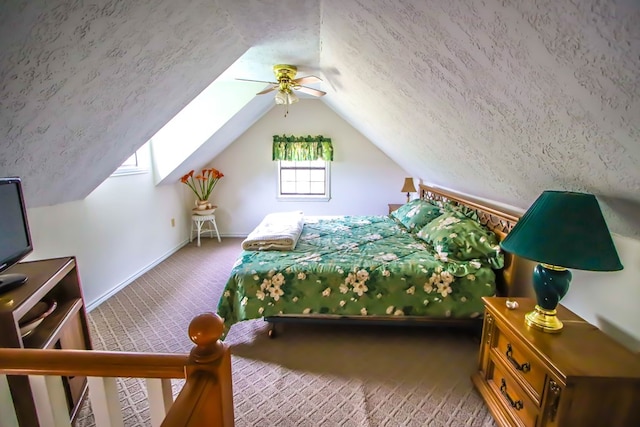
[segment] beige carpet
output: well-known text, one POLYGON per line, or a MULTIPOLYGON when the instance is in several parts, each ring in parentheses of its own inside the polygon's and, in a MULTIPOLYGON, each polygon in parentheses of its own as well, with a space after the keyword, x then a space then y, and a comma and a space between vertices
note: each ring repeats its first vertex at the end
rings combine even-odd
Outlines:
MULTIPOLYGON (((276 340, 268 339, 266 325, 261 319, 233 325, 226 341, 231 346, 236 426, 251 426, 494 426, 492 419, 469 379, 476 366, 478 339, 463 331, 419 328, 364 326, 286 325, 276 340)), ((186 353, 192 348, 186 332, 191 317, 205 311, 214 311, 233 263, 240 250, 241 239, 225 238, 220 244, 216 240, 204 239, 200 248, 189 244, 91 312, 89 318, 94 347, 98 349, 186 353)), ((126 426, 149 426, 146 391, 141 380, 126 379, 117 381, 126 426)), ((90 404, 85 404, 78 417, 76 426, 94 426, 90 404)), ((174 395, 182 387, 182 381, 174 381, 174 395)))

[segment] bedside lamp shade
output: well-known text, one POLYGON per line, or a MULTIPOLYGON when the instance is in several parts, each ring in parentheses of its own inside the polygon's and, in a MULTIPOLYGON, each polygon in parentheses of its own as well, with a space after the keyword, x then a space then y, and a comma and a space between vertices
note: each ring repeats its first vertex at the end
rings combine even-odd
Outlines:
POLYGON ((566 268, 594 271, 617 271, 623 268, 598 203, 594 195, 582 193, 561 191, 544 191, 522 217, 500 245, 506 251, 539 263, 534 270, 533 284, 537 299, 537 304, 534 312, 527 314, 526 321, 530 326, 549 332, 558 332, 562 327, 562 323, 555 317, 556 307, 558 303, 568 290, 572 275, 566 268))
POLYGON ((410 193, 415 192, 416 192, 416 187, 415 189, 413 178, 409 177, 405 179, 404 184, 401 190, 401 192, 406 192, 407 194, 407 202, 409 202, 410 198, 410 193))

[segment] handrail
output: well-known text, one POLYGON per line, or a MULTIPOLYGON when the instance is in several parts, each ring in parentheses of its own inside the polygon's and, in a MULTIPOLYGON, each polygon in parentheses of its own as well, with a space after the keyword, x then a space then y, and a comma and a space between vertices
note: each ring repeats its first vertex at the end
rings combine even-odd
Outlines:
POLYGON ((160 427, 188 427, 221 426, 213 420, 220 419, 220 416, 223 412, 221 394, 221 390, 214 375, 205 371, 200 371, 193 374, 185 383, 183 388, 171 407, 160 427))
POLYGON ((157 353, 145 353, 77 350, 55 349, 31 349, 1 348, 0 353, 0 374, 15 375, 36 375, 114 377, 157 378, 185 378, 185 366, 188 359, 188 355, 157 353))
POLYGON ((189 327, 189 336, 196 345, 192 350, 189 356, 189 361, 185 369, 187 376, 185 385, 171 407, 161 427, 232 427, 234 423, 233 400, 230 349, 220 341, 224 330, 223 321, 218 315, 211 313, 206 313, 195 317, 189 327))
POLYGON ((207 427, 212 426, 231 427, 234 423, 230 349, 220 341, 223 331, 223 320, 215 313, 205 313, 195 317, 190 323, 188 332, 191 339, 195 344, 189 355, 181 354, 117 352, 86 350, 61 350, 0 348, 0 374, 15 375, 109 377, 160 378, 158 379, 186 378, 185 384, 177 398, 170 408, 162 424, 163 427, 207 427))

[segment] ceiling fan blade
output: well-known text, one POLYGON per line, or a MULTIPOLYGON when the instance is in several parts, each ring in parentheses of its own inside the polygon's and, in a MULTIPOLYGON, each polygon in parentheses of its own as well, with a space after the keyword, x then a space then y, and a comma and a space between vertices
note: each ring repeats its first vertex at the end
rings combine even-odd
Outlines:
POLYGON ((299 86, 301 87, 295 87, 295 89, 301 92, 314 96, 321 97, 319 96, 323 96, 327 93, 326 92, 311 88, 303 86, 299 86))
POLYGON ((311 75, 292 80, 292 82, 296 85, 311 84, 315 83, 322 82, 322 80, 315 76, 311 75))
POLYGON ((260 95, 265 94, 277 89, 280 86, 276 85, 274 86, 273 86, 257 93, 256 94, 256 95, 260 95))
POLYGON ((245 79, 237 78, 235 80, 251 82, 255 82, 271 84, 277 85, 279 83, 275 82, 258 80, 245 79))

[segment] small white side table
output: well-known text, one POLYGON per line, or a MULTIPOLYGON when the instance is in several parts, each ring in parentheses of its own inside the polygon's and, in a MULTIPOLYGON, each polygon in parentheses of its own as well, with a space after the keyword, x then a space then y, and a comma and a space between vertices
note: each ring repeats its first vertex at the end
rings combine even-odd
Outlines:
POLYGON ((209 232, 212 239, 214 229, 219 243, 221 240, 218 230, 214 214, 210 214, 208 215, 192 215, 192 220, 189 243, 192 242, 193 238, 194 226, 195 224, 197 235, 197 246, 200 247, 200 238, 201 234, 209 232), (204 227, 206 223, 207 227, 204 227))

